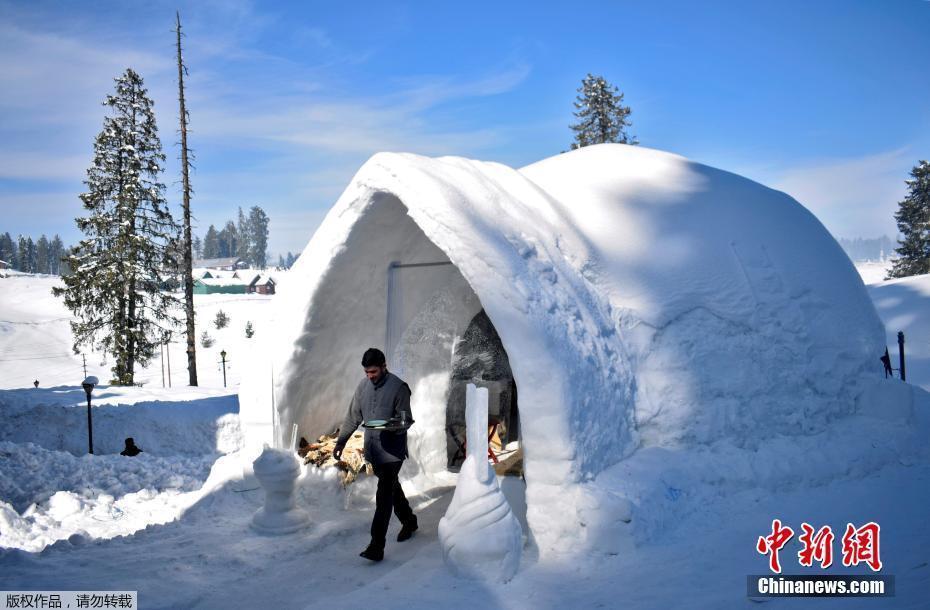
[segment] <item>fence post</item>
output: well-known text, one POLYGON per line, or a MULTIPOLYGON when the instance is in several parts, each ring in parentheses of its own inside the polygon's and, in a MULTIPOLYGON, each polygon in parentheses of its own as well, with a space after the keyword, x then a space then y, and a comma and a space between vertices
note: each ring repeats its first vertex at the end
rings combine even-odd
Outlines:
POLYGON ((906 382, 905 361, 905 357, 904 346, 905 340, 903 331, 899 331, 897 337, 898 337, 899 355, 899 364, 901 380, 906 382))

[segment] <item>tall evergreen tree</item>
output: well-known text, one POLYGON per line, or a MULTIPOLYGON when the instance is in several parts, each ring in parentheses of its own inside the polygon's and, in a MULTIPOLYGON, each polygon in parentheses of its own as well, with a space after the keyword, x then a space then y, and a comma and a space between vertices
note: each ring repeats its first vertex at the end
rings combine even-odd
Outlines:
POLYGON ((207 259, 220 258, 219 235, 215 227, 211 224, 208 229, 203 241, 203 258, 207 259))
POLYGON ((219 246, 219 258, 235 257, 238 249, 238 232, 235 224, 231 221, 227 221, 224 227, 220 232, 218 236, 219 246))
POLYGON ((15 266, 17 254, 15 244, 9 232, 5 232, 0 238, 0 260, 8 263, 11 267, 15 266))
POLYGON ((36 244, 36 253, 37 271, 38 273, 47 274, 51 273, 50 266, 50 243, 47 237, 43 233, 36 244))
POLYGON ((267 245, 269 229, 269 219, 266 213, 259 206, 253 206, 250 210, 248 224, 250 232, 250 259, 255 267, 262 269, 266 267, 267 257, 267 245))
POLYGON ((95 141, 93 165, 87 170, 86 191, 80 196, 87 214, 75 220, 85 236, 67 260, 73 274, 63 278, 65 286, 54 290, 78 319, 71 323, 75 352, 81 344, 88 344, 114 356, 113 384, 132 385, 136 364, 143 366, 152 358, 164 331, 177 326, 177 302, 171 294, 160 291, 161 278, 173 264, 169 249, 170 240, 177 237, 179 228, 169 212, 164 196, 165 187, 159 180, 164 160, 151 101, 139 75, 130 68, 115 81, 115 94, 107 96, 104 102, 110 113, 95 141))
POLYGON ((922 159, 910 172, 912 179, 905 181, 908 191, 903 201, 899 202, 899 208, 895 215, 897 225, 902 237, 896 250, 897 258, 893 260, 892 266, 887 278, 895 278, 930 273, 930 163, 922 159))
POLYGON ((38 269, 37 258, 37 247, 31 236, 27 238, 26 246, 27 248, 27 253, 25 265, 25 269, 24 270, 30 273, 36 273, 38 269))
POLYGON ((251 244, 252 238, 249 219, 245 215, 241 207, 238 207, 238 213, 237 232, 238 238, 237 251, 234 256, 246 261, 252 266, 257 266, 252 257, 252 249, 251 244))
POLYGON ((50 273, 57 275, 61 275, 61 259, 65 253, 64 249, 64 245, 59 235, 57 233, 50 242, 50 273))
POLYGON ((19 235, 17 240, 16 251, 16 259, 13 263, 13 268, 20 271, 27 272, 28 270, 28 261, 29 253, 27 239, 25 235, 19 235))
POLYGON ((623 93, 600 76, 594 76, 589 73, 582 81, 582 86, 577 90, 579 94, 574 103, 576 110, 574 114, 579 121, 569 127, 575 132, 575 140, 571 145, 572 150, 593 144, 610 143, 638 144, 634 136, 629 135, 624 128, 632 126, 629 117, 631 113, 630 107, 623 105, 623 93))
POLYGON ((193 236, 192 247, 193 254, 195 258, 200 259, 204 258, 203 255, 203 243, 199 236, 193 236))

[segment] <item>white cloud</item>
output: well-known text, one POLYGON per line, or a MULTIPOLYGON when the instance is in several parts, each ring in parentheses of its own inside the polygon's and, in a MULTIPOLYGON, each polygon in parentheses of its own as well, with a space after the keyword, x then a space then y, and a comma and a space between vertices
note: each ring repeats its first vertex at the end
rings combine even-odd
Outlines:
POLYGON ((85 155, 57 155, 37 152, 0 150, 0 179, 51 180, 62 180, 80 182, 84 175, 84 171, 90 164, 92 160, 91 152, 85 155))
POLYGON ((451 100, 500 94, 519 85, 529 74, 529 67, 521 65, 474 79, 431 78, 424 82, 408 83, 407 87, 384 96, 334 99, 331 95, 325 98, 310 92, 301 96, 264 96, 259 99, 244 94, 238 103, 203 100, 207 105, 199 110, 197 128, 200 135, 215 138, 233 137, 243 145, 275 142, 320 152, 367 154, 385 150, 402 150, 427 154, 467 154, 492 146, 500 141, 499 132, 491 128, 475 129, 433 123, 424 115, 433 108, 451 100), (241 99, 250 99, 245 105, 241 99))
POLYGON ((872 237, 884 234, 894 237, 897 231, 893 215, 906 190, 904 182, 916 158, 905 148, 856 158, 829 160, 770 171, 765 183, 794 197, 818 217, 835 237, 872 237))
POLYGON ((84 41, 53 33, 31 31, 7 23, 0 25, 0 111, 5 117, 5 126, 19 128, 48 124, 57 125, 92 120, 100 115, 99 106, 105 93, 112 88, 113 79, 130 66, 144 75, 170 69, 172 64, 170 56, 163 57, 131 49, 108 45, 97 40, 84 41))
MULTIPOLYGON (((380 91, 346 95, 341 66, 364 62, 372 50, 344 48, 323 29, 308 27, 286 29, 295 41, 327 52, 312 55, 319 63, 307 64, 269 54, 259 44, 262 33, 281 18, 271 14, 257 15, 250 1, 212 1, 190 5, 181 16, 187 35, 185 55, 192 69, 187 86, 195 152, 223 149, 233 166, 200 156, 194 178, 196 215, 204 226, 231 216, 237 206, 261 205, 272 217, 271 251, 300 250, 347 182, 369 155, 382 150, 479 156, 508 137, 510 126, 472 128, 466 117, 433 111, 457 100, 498 95, 520 86, 532 69, 517 59, 467 79, 452 75, 422 75, 381 84, 380 91)), ((0 180, 35 182, 34 195, 0 195, 0 203, 13 225, 73 232, 77 192, 91 158, 92 143, 105 113, 100 101, 112 90, 113 80, 130 65, 144 76, 156 109, 169 171, 164 177, 170 200, 174 201, 176 104, 174 52, 172 43, 173 7, 165 24, 149 27, 136 38, 80 15, 64 21, 42 7, 4 6, 0 0, 0 136, 5 141, 0 157, 0 180), (52 192, 74 188, 76 194, 63 197, 52 192)))

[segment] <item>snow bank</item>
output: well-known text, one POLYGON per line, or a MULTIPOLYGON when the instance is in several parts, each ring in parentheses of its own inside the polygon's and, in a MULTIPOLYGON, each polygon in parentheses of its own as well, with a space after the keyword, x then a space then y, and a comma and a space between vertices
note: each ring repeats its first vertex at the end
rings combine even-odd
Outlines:
MULTIPOLYGON (((117 454, 123 450, 125 438, 132 437, 144 452, 158 456, 227 453, 237 450, 241 441, 237 411, 238 405, 234 396, 201 397, 174 402, 142 401, 131 404, 107 404, 109 388, 98 385, 92 405, 94 450, 96 455, 117 454)), ((5 424, 0 429, 0 440, 22 443, 31 442, 50 450, 65 451, 80 457, 88 452, 86 396, 82 388, 64 386, 59 388, 0 391, 0 416, 5 424)))
MULTIPOLYGON (((643 147, 604 145, 587 147, 517 170, 498 164, 449 157, 434 159, 405 154, 378 154, 365 164, 334 206, 291 271, 294 280, 278 292, 271 335, 255 362, 277 372, 273 396, 268 380, 254 375, 241 390, 243 422, 253 443, 281 439, 293 423, 309 438, 336 427, 360 375, 359 356, 368 346, 387 346, 388 360, 412 386, 414 418, 424 412, 433 428, 416 430, 426 454, 435 455, 436 447, 424 438, 443 434, 442 397, 446 391, 453 347, 473 314, 483 308, 500 334, 518 387, 530 527, 535 535, 553 526, 549 540, 578 531, 579 521, 564 518, 561 530, 544 513, 561 504, 570 513, 584 503, 572 489, 642 447, 703 447, 724 439, 749 450, 772 438, 821 433, 835 420, 854 413, 883 347, 881 323, 851 262, 814 216, 788 196, 737 176, 643 147), (438 263, 422 273, 395 275, 391 263, 438 263)), ((425 472, 438 466, 414 455, 425 472)))
POLYGON ((927 340, 930 335, 930 320, 925 313, 930 310, 930 275, 921 275, 886 281, 868 286, 869 293, 885 325, 885 341, 892 359, 892 365, 895 369, 899 368, 897 332, 904 332, 905 338, 906 377, 908 382, 921 386, 926 390, 930 390, 930 344, 927 340))
POLYGON ((55 493, 61 491, 78 493, 86 497, 106 494, 117 497, 146 488, 160 490, 169 488, 184 491, 200 488, 217 456, 214 452, 198 456, 165 458, 143 453, 133 458, 117 455, 85 455, 77 457, 61 451, 50 451, 31 443, 18 444, 0 440, 0 454, 5 462, 0 472, 0 498, 22 513, 30 505, 44 502, 55 493))
POLYGON ((47 450, 32 443, 19 444, 0 440, 0 459, 4 465, 0 472, 0 546, 37 551, 56 541, 78 534, 91 538, 106 538, 133 532, 153 523, 162 523, 175 519, 187 504, 184 495, 201 489, 218 457, 215 453, 191 457, 160 457, 144 453, 132 458, 116 455, 86 455, 77 457, 65 452, 47 450))

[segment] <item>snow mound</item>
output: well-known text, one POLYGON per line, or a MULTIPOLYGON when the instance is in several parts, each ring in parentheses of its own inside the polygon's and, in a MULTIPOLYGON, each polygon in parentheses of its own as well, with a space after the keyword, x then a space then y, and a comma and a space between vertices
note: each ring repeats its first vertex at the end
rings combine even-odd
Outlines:
MULTIPOLYGON (((237 410, 238 406, 234 396, 202 397, 174 402, 160 401, 142 401, 131 404, 106 404, 109 388, 101 386, 96 389, 93 404, 93 432, 95 455, 117 454, 123 450, 125 438, 132 436, 145 453, 159 456, 227 453, 237 450, 241 442, 237 410)), ((0 431, 0 440, 22 443, 34 443, 49 450, 66 451, 78 457, 88 453, 86 397, 81 387, 63 386, 49 389, 0 390, 0 414, 5 424, 0 431)))
POLYGON ((86 497, 93 497, 102 494, 118 497, 147 488, 158 490, 171 489, 189 491, 201 487, 218 455, 210 454, 193 457, 179 457, 165 458, 143 453, 133 458, 117 455, 86 455, 78 457, 59 451, 49 451, 31 443, 18 444, 0 440, 0 456, 5 462, 0 474, 0 498, 22 513, 32 504, 40 504, 59 491, 74 492, 86 497))
POLYGON ((54 542, 78 535, 88 538, 105 538, 134 532, 152 523, 163 523, 174 519, 189 505, 188 496, 202 488, 217 460, 217 453, 192 457, 160 457, 144 453, 132 458, 116 455, 86 455, 77 457, 65 452, 47 450, 32 443, 19 444, 0 440, 0 459, 4 465, 0 472, 0 546, 37 551, 54 542))

